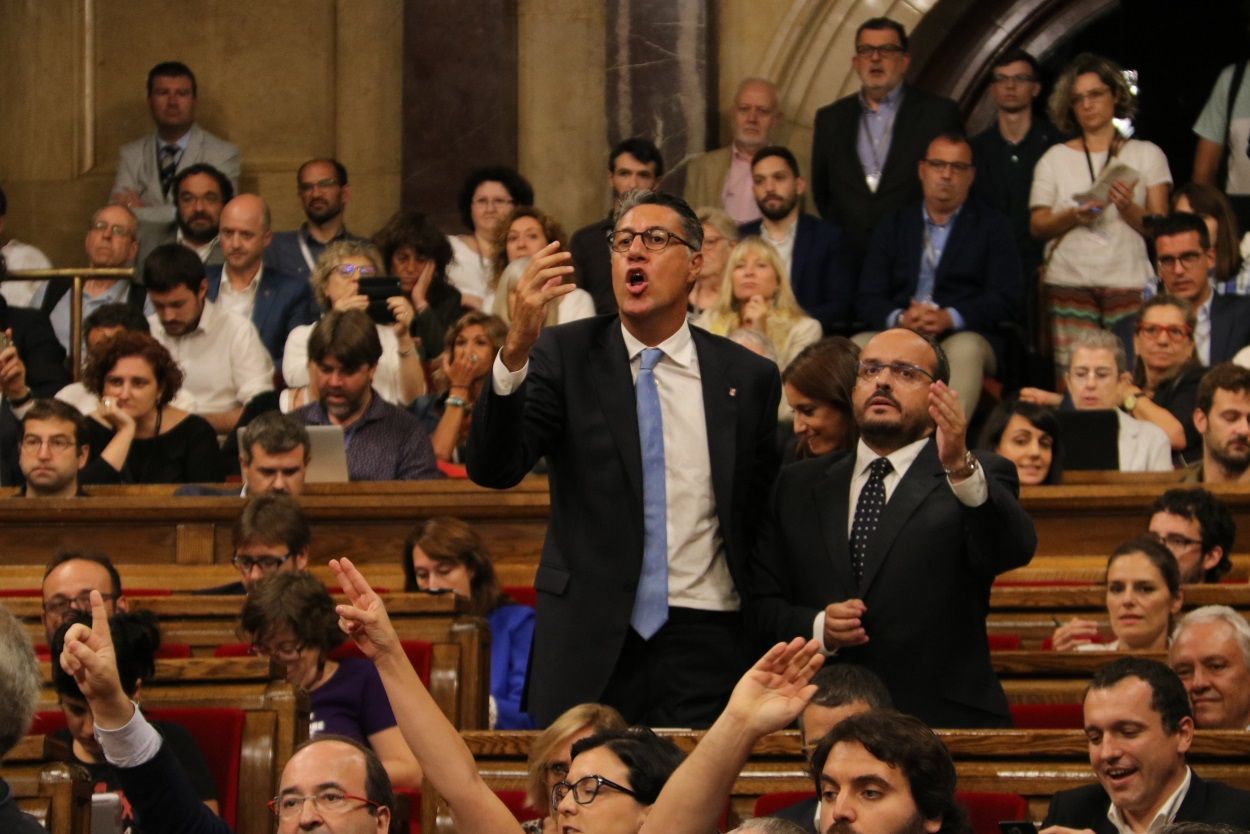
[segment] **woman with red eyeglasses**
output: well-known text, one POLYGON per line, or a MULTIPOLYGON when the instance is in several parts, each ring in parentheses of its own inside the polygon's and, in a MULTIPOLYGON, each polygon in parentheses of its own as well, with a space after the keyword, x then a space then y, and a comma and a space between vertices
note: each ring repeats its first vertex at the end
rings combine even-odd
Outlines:
POLYGON ((1168 435, 1176 464, 1183 465, 1202 458, 1202 440, 1192 421, 1199 383, 1206 370, 1195 355, 1196 314, 1187 302, 1176 296, 1162 294, 1153 297, 1143 305, 1133 340, 1136 359, 1132 380, 1123 386, 1122 407, 1134 417, 1157 424, 1168 435))

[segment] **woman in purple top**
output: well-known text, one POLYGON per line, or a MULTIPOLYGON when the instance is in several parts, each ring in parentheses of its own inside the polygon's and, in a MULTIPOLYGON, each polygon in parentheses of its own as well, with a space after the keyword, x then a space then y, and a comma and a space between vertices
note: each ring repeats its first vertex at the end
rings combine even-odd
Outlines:
POLYGON ((335 661, 328 655, 346 639, 340 630, 333 600, 322 584, 308 573, 293 571, 274 574, 259 582, 248 595, 241 613, 240 630, 256 654, 270 658, 283 667, 288 681, 308 692, 311 706, 309 736, 329 733, 347 736, 369 745, 380 758, 395 788, 420 788, 421 770, 398 728, 374 664, 354 657, 335 661))
POLYGON ((403 563, 406 591, 450 591, 469 602, 472 612, 487 619, 491 633, 490 724, 492 729, 534 729, 533 721, 520 707, 525 685, 535 617, 534 609, 514 603, 502 590, 483 541, 464 521, 448 517, 434 517, 414 529, 405 540, 403 563))

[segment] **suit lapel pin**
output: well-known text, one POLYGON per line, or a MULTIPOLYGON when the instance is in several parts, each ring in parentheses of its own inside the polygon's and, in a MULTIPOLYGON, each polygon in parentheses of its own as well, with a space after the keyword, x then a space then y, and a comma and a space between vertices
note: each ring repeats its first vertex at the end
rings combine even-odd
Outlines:
POLYGON ((728 389, 728 395, 731 397, 736 397, 737 390, 733 387, 732 387, 728 389))

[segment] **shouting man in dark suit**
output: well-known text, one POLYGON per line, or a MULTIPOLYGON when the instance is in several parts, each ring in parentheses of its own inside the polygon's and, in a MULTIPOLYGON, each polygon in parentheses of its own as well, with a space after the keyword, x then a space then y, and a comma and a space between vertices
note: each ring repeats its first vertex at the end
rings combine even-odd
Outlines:
POLYGON ((620 316, 604 316, 540 331, 548 306, 573 288, 560 280, 572 271, 554 242, 534 256, 519 283, 511 328, 494 364, 490 385, 475 406, 468 446, 468 471, 474 482, 499 489, 516 485, 542 455, 548 456, 552 507, 549 528, 536 578, 537 619, 528 685, 528 712, 543 726, 574 704, 595 700, 618 707, 629 721, 661 726, 706 726, 715 718, 746 663, 739 610, 758 519, 778 459, 773 438, 780 383, 775 365, 732 343, 687 325, 686 298, 701 267, 702 226, 685 202, 665 194, 639 191, 624 196, 607 242, 612 251, 612 280, 620 316))
POLYGON ((1040 834, 1076 834, 1089 831, 1098 834, 1128 834, 1158 831, 1171 822, 1198 822, 1230 825, 1240 829, 1250 828, 1250 793, 1201 778, 1186 765, 1186 752, 1193 741, 1194 725, 1189 701, 1180 679, 1165 664, 1144 658, 1124 657, 1101 667, 1094 676, 1084 698, 1084 720, 1091 764, 1099 783, 1055 793, 1040 834))
POLYGON ((963 123, 955 103, 902 83, 910 61, 906 32, 901 24, 888 18, 873 18, 860 25, 856 35, 856 46, 852 64, 862 83, 862 90, 820 109, 815 116, 812 158, 812 192, 819 212, 826 221, 837 224, 846 232, 859 268, 873 228, 886 213, 920 199, 920 189, 914 171, 930 140, 939 133, 960 131, 963 123))
POLYGON ((814 635, 837 660, 863 665, 883 679, 898 709, 913 714, 935 727, 1010 727, 1007 700, 991 666, 985 628, 991 582, 997 574, 1029 563, 1037 544, 1033 524, 1018 502, 1015 467, 990 452, 973 457, 965 445, 965 414, 949 384, 949 365, 939 345, 913 331, 893 328, 875 335, 861 351, 851 402, 861 437, 854 452, 797 462, 781 471, 771 502, 771 523, 753 562, 752 586, 763 635, 768 641, 814 635))

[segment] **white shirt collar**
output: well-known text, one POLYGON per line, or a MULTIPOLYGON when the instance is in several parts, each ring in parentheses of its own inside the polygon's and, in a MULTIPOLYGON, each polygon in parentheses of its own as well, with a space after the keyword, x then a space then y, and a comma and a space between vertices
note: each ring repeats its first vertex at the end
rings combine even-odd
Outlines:
MULTIPOLYGON (((924 446, 929 440, 931 436, 927 436, 904 446, 885 456, 890 462, 892 466, 892 471, 902 476, 910 467, 919 455, 924 446)), ((855 471, 856 475, 863 474, 870 464, 880 456, 868 446, 861 437, 857 443, 855 471)))
MULTIPOLYGON (((661 350, 665 356, 684 367, 689 367, 693 360, 693 342, 688 321, 683 321, 681 326, 669 337, 655 346, 661 350)), ((621 330, 629 358, 631 362, 640 355, 643 350, 649 347, 635 337, 621 323, 621 330)))
MULTIPOLYGON (((1186 765, 1184 778, 1176 790, 1164 803, 1145 829, 1146 834, 1156 834, 1174 819, 1186 795, 1192 781, 1192 771, 1186 765)), ((1131 826, 1121 813, 1113 802, 1108 805, 1107 818, 1120 834, 1132 834, 1131 826)))
POLYGON ((263 263, 261 263, 249 284, 243 290, 234 290, 229 277, 230 270, 228 264, 223 264, 222 271, 221 282, 218 289, 220 293, 235 295, 248 295, 255 294, 260 285, 263 275, 264 267, 263 263))

